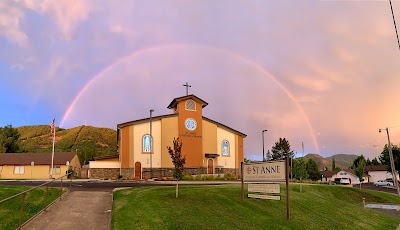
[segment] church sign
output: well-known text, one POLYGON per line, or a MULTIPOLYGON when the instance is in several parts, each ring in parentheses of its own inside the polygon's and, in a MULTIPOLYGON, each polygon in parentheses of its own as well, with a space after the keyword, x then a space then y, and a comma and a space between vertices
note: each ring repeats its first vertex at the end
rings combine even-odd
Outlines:
POLYGON ((248 184, 248 192, 252 192, 267 193, 280 193, 280 184, 248 184))
POLYGON ((285 181, 285 161, 276 161, 272 162, 266 162, 254 164, 248 164, 244 165, 244 172, 243 179, 246 181, 285 181))
POLYGON ((248 188, 248 192, 247 196, 250 198, 266 199, 271 200, 281 200, 280 193, 280 183, 267 183, 270 182, 285 182, 286 186, 286 198, 287 216, 287 220, 290 220, 290 206, 289 171, 289 158, 285 158, 284 160, 261 162, 246 163, 242 162, 241 164, 242 192, 242 200, 245 196, 244 188, 244 184, 246 181, 248 188))

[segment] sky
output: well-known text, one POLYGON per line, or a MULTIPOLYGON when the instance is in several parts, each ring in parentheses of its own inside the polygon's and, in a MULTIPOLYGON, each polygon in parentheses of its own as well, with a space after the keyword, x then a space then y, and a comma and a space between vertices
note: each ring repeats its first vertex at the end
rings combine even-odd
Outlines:
MULTIPOLYGON (((185 83, 192 85, 189 91, 210 104, 202 110, 204 116, 247 134, 245 141, 245 158, 262 160, 262 130, 269 130, 264 133, 265 151, 281 138, 288 139, 297 157, 306 153, 316 153, 326 157, 336 154, 355 154, 373 158, 378 157, 387 141, 387 135, 378 129, 389 127, 391 142, 400 144, 400 52, 397 42, 389 1, 346 1, 228 0, 210 1, 163 0, 141 1, 125 0, 117 1, 95 0, 2 0, 0 6, 0 126, 11 124, 15 127, 30 125, 49 124, 56 115, 56 126, 69 128, 85 124, 116 129, 117 124, 149 117, 149 109, 155 109, 154 116, 169 114, 168 104, 175 98, 186 95, 185 83)), ((392 1, 396 21, 400 26, 400 1, 392 1)))

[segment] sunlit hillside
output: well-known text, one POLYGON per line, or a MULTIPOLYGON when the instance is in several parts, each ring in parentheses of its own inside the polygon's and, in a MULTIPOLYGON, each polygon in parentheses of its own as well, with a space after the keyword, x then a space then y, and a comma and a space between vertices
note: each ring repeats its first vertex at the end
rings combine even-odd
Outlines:
MULTIPOLYGON (((67 152, 78 151, 82 163, 92 160, 94 156, 100 156, 111 155, 116 153, 117 138, 115 130, 107 128, 100 128, 89 126, 80 126, 69 129, 64 129, 56 128, 55 151, 58 152, 67 152)), ((48 125, 40 125, 38 126, 24 126, 17 128, 20 134, 20 147, 23 152, 52 152, 52 144, 53 136, 50 132, 50 129, 48 125)))

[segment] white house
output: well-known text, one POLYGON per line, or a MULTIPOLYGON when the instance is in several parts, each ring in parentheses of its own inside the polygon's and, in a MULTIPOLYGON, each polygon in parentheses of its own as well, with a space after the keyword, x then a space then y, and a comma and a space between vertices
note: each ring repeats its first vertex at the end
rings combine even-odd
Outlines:
MULTIPOLYGON (((367 172, 369 176, 369 182, 375 182, 381 180, 385 180, 389 178, 393 178, 393 177, 390 170, 389 172, 389 166, 385 165, 376 165, 372 166, 366 166, 364 170, 365 170, 366 174, 367 172)), ((397 172, 396 171, 397 179, 399 179, 399 176, 397 172)))
MULTIPOLYGON (((343 178, 345 178, 349 179, 351 184, 360 184, 359 178, 356 176, 354 170, 350 169, 344 169, 346 170, 334 171, 322 171, 321 174, 321 181, 326 182, 334 182, 335 180, 339 180, 343 178)), ((370 177, 366 174, 364 174, 363 177, 364 181, 361 183, 367 183, 368 181, 368 177, 370 177)))

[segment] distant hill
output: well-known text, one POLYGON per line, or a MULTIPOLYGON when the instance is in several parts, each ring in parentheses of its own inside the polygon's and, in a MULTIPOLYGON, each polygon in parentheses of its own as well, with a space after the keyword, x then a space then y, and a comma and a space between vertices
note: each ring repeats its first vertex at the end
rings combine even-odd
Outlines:
MULTIPOLYGON (((55 152, 72 152, 77 151, 82 164, 91 160, 96 156, 103 156, 116 154, 117 148, 116 150, 117 140, 116 131, 108 128, 99 128, 91 126, 80 126, 69 129, 56 128, 55 152)), ((20 134, 19 144, 23 152, 52 152, 52 144, 53 136, 50 132, 50 127, 47 125, 40 125, 36 126, 23 126, 17 128, 20 134)))
POLYGON ((328 170, 332 170, 332 162, 334 158, 335 160, 336 167, 338 167, 342 169, 347 169, 351 166, 353 162, 358 156, 356 155, 340 154, 334 155, 330 157, 324 158, 321 156, 317 154, 308 154, 303 158, 309 159, 313 159, 317 164, 320 170, 323 170, 327 166, 328 170))

